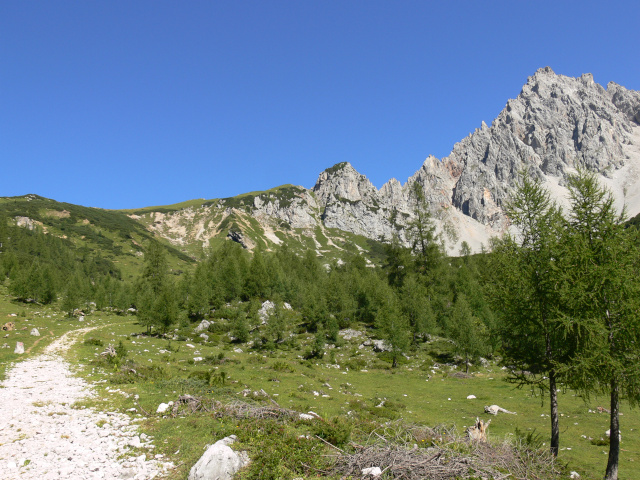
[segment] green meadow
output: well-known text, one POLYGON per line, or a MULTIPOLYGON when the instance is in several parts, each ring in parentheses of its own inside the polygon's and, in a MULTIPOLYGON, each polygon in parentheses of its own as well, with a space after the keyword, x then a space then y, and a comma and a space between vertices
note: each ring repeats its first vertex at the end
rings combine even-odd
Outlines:
MULTIPOLYGON (((120 316, 98 312, 86 316, 84 322, 39 305, 16 303, 4 291, 0 300, 0 316, 16 324, 16 330, 4 333, 3 341, 12 347, 0 349, 0 375, 15 362, 37 355, 52 340, 72 329, 94 327, 69 349, 66 355, 78 374, 96 387, 99 397, 85 400, 82 405, 128 413, 138 419, 144 432, 155 437, 154 454, 161 454, 178 465, 170 478, 184 479, 207 445, 229 434, 238 435, 238 447, 247 450, 251 458, 262 463, 262 471, 255 463, 239 478, 264 478, 266 469, 274 473, 272 478, 321 478, 337 450, 321 441, 322 431, 314 423, 333 425, 334 438, 345 440, 338 425, 347 430, 348 440, 335 447, 348 451, 371 440, 372 436, 416 426, 443 426, 461 435, 479 417, 490 421, 488 440, 494 444, 527 441, 543 451, 549 440, 549 404, 545 395, 507 383, 505 370, 490 361, 486 366, 473 365, 468 376, 453 365, 439 364, 437 359, 448 342, 435 339, 412 351, 395 370, 384 353, 375 353, 370 346, 361 346, 370 332, 364 327, 355 329, 361 336, 339 342, 339 346, 327 349, 323 358, 304 359, 314 337, 306 333, 293 334, 279 350, 261 350, 233 343, 224 328, 224 320, 218 320, 204 333, 210 337, 206 341, 193 331, 198 324, 185 322, 167 336, 147 336, 135 316, 120 316), (206 405, 244 403, 256 406, 275 405, 298 412, 315 412, 322 420, 307 422, 296 419, 240 418, 208 411, 155 414, 160 403, 177 402, 180 395, 193 395, 206 405), (484 413, 484 406, 494 404, 516 413, 493 416, 484 413), (101 354, 109 344, 117 348, 120 357, 110 362, 101 354), (16 342, 22 340, 28 353, 19 356, 12 352, 16 342), (28 335, 33 327, 40 329, 41 338, 28 335)), ((600 479, 606 467, 608 415, 597 411, 599 406, 608 407, 608 398, 594 396, 587 402, 569 390, 559 393, 561 442, 558 460, 564 479, 574 470, 585 479, 600 479)), ((625 402, 621 410, 622 449, 620 463, 620 479, 640 478, 640 418, 625 402)))

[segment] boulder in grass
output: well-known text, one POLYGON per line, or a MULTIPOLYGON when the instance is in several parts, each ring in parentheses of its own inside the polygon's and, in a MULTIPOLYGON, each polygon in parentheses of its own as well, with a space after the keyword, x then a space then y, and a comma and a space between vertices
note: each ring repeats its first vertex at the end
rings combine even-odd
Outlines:
POLYGON ((235 435, 231 435, 230 437, 226 437, 209 447, 203 455, 191 469, 187 480, 232 480, 234 475, 242 468, 249 463, 248 455, 244 452, 235 452, 229 447, 236 439, 235 435))
POLYGON ((199 325, 195 328, 195 333, 198 333, 202 332, 207 331, 212 322, 206 320, 202 320, 199 325))
POLYGON ((17 342, 16 347, 14 351, 15 354, 24 354, 24 346, 23 342, 17 342))
POLYGON ((30 333, 31 336, 40 336, 40 333, 37 328, 33 328, 30 333))

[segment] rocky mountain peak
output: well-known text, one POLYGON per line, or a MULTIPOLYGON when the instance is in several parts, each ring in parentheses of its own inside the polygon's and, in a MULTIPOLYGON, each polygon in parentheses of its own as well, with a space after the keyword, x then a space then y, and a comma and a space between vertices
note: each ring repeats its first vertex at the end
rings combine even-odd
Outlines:
POLYGON ((366 177, 355 170, 349 162, 341 162, 327 169, 320 174, 316 183, 313 189, 319 204, 326 205, 338 201, 346 200, 352 202, 356 202, 372 198, 378 194, 377 189, 373 185, 366 177))
POLYGON ((626 164, 627 156, 623 146, 633 142, 634 128, 640 102, 637 93, 614 87, 612 92, 595 83, 590 73, 574 78, 555 74, 551 68, 545 67, 530 77, 517 98, 509 101, 488 130, 480 129, 455 146, 450 156, 442 160, 446 164, 457 164, 462 171, 453 191, 453 206, 482 223, 501 228, 506 224, 500 206, 513 186, 519 172, 524 171, 533 176, 548 179, 552 176, 556 184, 563 184, 565 177, 580 165, 610 178, 626 164))

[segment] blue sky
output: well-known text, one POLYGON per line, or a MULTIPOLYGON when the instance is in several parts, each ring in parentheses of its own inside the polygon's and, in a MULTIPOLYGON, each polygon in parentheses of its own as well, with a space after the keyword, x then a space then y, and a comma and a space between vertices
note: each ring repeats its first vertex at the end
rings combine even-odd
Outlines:
POLYGON ((440 159, 484 120, 490 124, 510 98, 516 97, 529 76, 547 64, 557 73, 574 77, 590 71, 598 83, 614 82, 640 91, 640 46, 637 35, 640 18, 639 2, 459 1, 184 1, 14 1, 0 3, 0 197, 34 193, 61 201, 104 208, 127 208, 169 204, 195 198, 219 198, 289 183, 312 187, 322 169, 347 160, 378 187, 393 176, 404 183, 431 153, 440 159))

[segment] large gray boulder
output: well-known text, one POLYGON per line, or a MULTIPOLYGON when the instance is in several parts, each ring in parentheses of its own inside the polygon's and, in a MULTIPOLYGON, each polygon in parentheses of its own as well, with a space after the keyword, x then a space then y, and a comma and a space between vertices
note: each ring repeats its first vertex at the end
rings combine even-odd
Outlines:
POLYGON ((202 320, 199 325, 195 328, 195 333, 198 333, 203 332, 208 330, 208 327, 213 323, 211 322, 206 320, 202 320))
POLYGON ((236 439, 236 435, 232 435, 221 440, 210 446, 199 460, 191 469, 188 478, 190 480, 231 480, 238 471, 249 463, 248 455, 244 452, 234 452, 230 447, 236 439))

